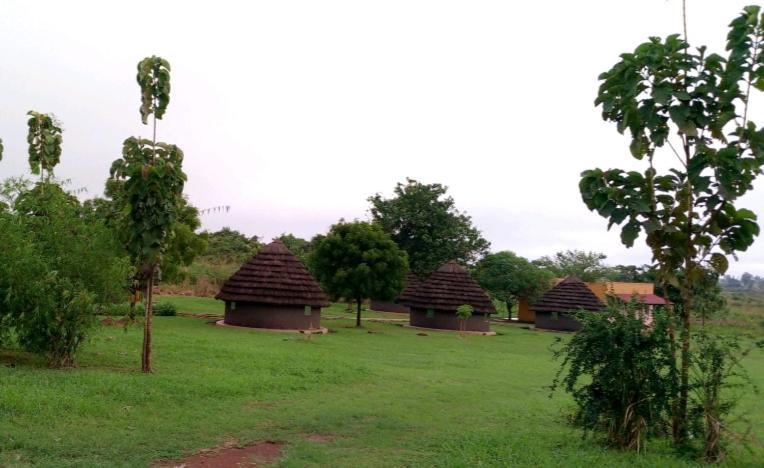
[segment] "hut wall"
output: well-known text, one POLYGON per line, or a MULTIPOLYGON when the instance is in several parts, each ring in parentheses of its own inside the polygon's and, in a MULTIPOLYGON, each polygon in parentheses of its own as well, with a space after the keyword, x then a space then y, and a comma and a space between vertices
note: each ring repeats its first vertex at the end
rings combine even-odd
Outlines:
POLYGON ((259 328, 282 329, 315 329, 320 328, 321 308, 312 306, 310 315, 306 315, 304 306, 282 306, 266 304, 237 302, 234 308, 231 302, 226 301, 224 321, 226 324, 240 326, 259 328))
MULTIPOLYGON (((427 317, 427 310, 419 308, 411 308, 410 315, 410 325, 418 327, 439 329, 456 330, 460 330, 460 321, 455 312, 456 311, 443 311, 435 310, 432 317, 427 317)), ((473 314, 466 322, 466 330, 471 331, 486 332, 490 331, 490 323, 486 314, 473 314)))
POLYGON ((566 331, 580 331, 581 325, 579 321, 567 314, 562 313, 544 312, 537 311, 535 314, 535 327, 539 329, 566 331))
POLYGON ((530 308, 529 300, 526 298, 520 298, 518 302, 518 321, 526 323, 534 323, 535 319, 535 314, 530 308))
POLYGON ((390 312, 401 313, 409 313, 410 311, 409 307, 401 304, 399 304, 389 301, 374 300, 372 299, 370 303, 370 309, 376 311, 390 312))

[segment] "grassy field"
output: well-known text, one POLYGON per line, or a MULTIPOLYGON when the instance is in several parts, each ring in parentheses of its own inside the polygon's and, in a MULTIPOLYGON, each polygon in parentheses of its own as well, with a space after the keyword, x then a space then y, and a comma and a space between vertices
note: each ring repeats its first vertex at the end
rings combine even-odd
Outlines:
MULTIPOLYGON (((332 334, 311 337, 220 328, 193 317, 156 317, 155 322, 155 374, 139 373, 141 328, 103 327, 80 353, 78 369, 62 371, 46 370, 35 357, 10 351, 0 353, 0 466, 145 466, 158 459, 177 458, 232 441, 242 444, 263 440, 284 442, 284 455, 279 464, 286 467, 321 466, 693 466, 660 444, 650 445, 645 456, 605 449, 564 422, 572 407, 567 395, 555 394, 550 400, 548 387, 557 368, 548 351, 558 334, 532 331, 515 325, 493 325, 499 336, 458 338, 455 334, 434 332, 421 337, 417 331, 391 323, 366 322, 364 329, 356 329, 344 305, 336 305, 324 315, 343 315, 348 318, 325 321, 332 334)), ((223 313, 219 302, 206 299, 163 297, 176 303, 182 313, 223 313)), ((755 423, 754 431, 764 435, 764 405, 753 394, 741 400, 741 408, 755 423)), ((760 446, 753 451, 736 453, 729 465, 760 466, 764 451, 760 446)), ((746 362, 758 385, 764 385, 764 354, 758 353, 746 362)))

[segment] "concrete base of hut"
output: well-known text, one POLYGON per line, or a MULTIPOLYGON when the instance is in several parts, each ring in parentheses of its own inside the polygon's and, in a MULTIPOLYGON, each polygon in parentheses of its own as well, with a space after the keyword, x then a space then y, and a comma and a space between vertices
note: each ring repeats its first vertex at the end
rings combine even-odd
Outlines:
MULTIPOLYGON (((461 321, 454 311, 442 311, 434 310, 430 311, 418 308, 412 308, 410 314, 410 325, 416 327, 446 330, 459 331, 461 327, 461 321)), ((483 333, 490 332, 489 314, 474 314, 466 320, 466 331, 483 333)))
POLYGON ((467 331, 461 332, 458 330, 447 329, 435 328, 431 328, 408 325, 403 325, 404 328, 408 328, 413 329, 427 331, 449 333, 463 333, 467 335, 480 336, 496 336, 498 333, 491 331, 467 331))
POLYGON ((535 312, 535 328, 537 329, 555 331, 566 331, 571 332, 579 331, 581 328, 581 323, 577 320, 569 315, 564 313, 546 312, 535 312))
POLYGON ((289 333, 312 334, 328 334, 328 328, 322 327, 311 329, 286 329, 262 328, 246 326, 240 326, 227 324, 224 320, 215 321, 215 325, 228 328, 240 329, 274 333, 289 333))
POLYGON ((287 306, 227 301, 225 307, 224 324, 229 325, 254 328, 269 329, 302 330, 320 329, 321 311, 320 307, 287 306))

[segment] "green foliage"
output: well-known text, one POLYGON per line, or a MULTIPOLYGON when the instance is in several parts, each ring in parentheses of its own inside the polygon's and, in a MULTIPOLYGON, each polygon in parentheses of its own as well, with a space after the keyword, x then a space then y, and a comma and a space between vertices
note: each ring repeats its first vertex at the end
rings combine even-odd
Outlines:
POLYGON ((514 304, 521 298, 536 299, 546 291, 551 286, 552 274, 547 270, 541 268, 510 251, 504 251, 487 255, 480 260, 472 271, 472 275, 482 288, 489 292, 492 297, 505 303, 509 314, 514 304))
POLYGON ((62 138, 62 130, 59 124, 52 115, 39 113, 34 111, 29 111, 28 129, 29 159, 30 168, 33 174, 50 174, 55 166, 60 162, 62 138))
POLYGON ((3 153, 4 149, 3 142, 2 138, 0 138, 0 161, 2 161, 3 153))
POLYGON ((466 304, 459 306, 456 311, 456 315, 462 320, 466 320, 472 316, 474 309, 471 305, 467 304, 466 304))
MULTIPOLYGON (((697 345, 692 357, 692 366, 690 424, 693 435, 699 440, 703 440, 703 459, 709 463, 718 463, 723 460, 733 440, 745 441, 747 434, 739 434, 735 427, 741 427, 739 420, 733 425, 730 420, 732 414, 740 400, 742 390, 751 388, 752 381, 747 371, 741 364, 741 360, 750 354, 754 346, 745 347, 740 344, 748 341, 739 336, 712 335, 704 331, 697 334, 695 341, 697 345)), ((764 346, 764 340, 753 345, 760 347, 764 346)), ((759 390, 754 386, 755 394, 759 390)))
POLYGON ((154 314, 158 316, 177 316, 177 308, 174 303, 170 302, 155 302, 153 309, 154 314))
POLYGON ((229 263, 240 264, 244 262, 257 253, 262 246, 257 236, 249 237, 239 232, 228 227, 225 227, 216 232, 206 233, 206 237, 208 245, 206 251, 202 256, 205 261, 215 264, 225 264, 229 263))
POLYGON ((164 143, 154 143, 150 140, 131 137, 124 141, 123 150, 123 157, 113 162, 111 169, 111 178, 124 180, 124 196, 127 202, 126 247, 132 258, 145 271, 150 270, 159 263, 161 254, 166 250, 168 240, 179 215, 178 211, 186 176, 182 170, 183 153, 177 146, 164 143))
POLYGON ((395 197, 385 200, 379 193, 369 198, 373 221, 381 226, 408 255, 411 271, 421 277, 426 277, 447 261, 455 260, 464 265, 471 265, 488 252, 490 244, 473 225, 470 217, 456 209, 453 198, 446 196, 447 188, 440 184, 424 184, 412 179, 407 179, 406 184, 398 183, 394 191, 395 197))
POLYGON ((602 262, 607 258, 605 254, 597 252, 589 252, 577 250, 568 250, 555 253, 554 257, 545 256, 533 261, 534 264, 550 273, 555 277, 562 278, 572 275, 577 277, 585 282, 595 282, 607 279, 613 275, 613 270, 602 262))
POLYGON ((360 326, 361 299, 372 297, 385 300, 394 298, 403 288, 407 271, 407 256, 379 226, 363 222, 339 222, 332 226, 328 234, 317 242, 309 260, 312 271, 327 293, 336 298, 342 297, 356 300, 358 304, 357 325, 360 326))
POLYGON ((290 233, 282 233, 277 239, 281 240, 289 250, 299 258, 303 264, 308 264, 308 259, 313 248, 313 242, 297 237, 290 233))
POLYGON ((689 275, 703 262, 721 275, 727 270, 727 256, 747 249, 760 232, 753 211, 735 207, 735 202, 752 188, 752 183, 764 163, 764 131, 747 119, 748 86, 751 82, 759 90, 764 74, 759 48, 764 38, 758 7, 747 7, 742 15, 731 22, 727 45, 727 57, 706 53, 705 46, 694 50, 676 34, 663 39, 653 38, 637 47, 633 53, 624 54, 614 67, 600 76, 602 83, 595 103, 601 107, 603 119, 616 123, 619 132, 629 131, 632 139, 631 152, 634 158, 645 161, 648 167, 644 172, 595 169, 583 172, 580 184, 581 194, 587 206, 609 220, 609 226, 620 225, 622 242, 629 247, 643 231, 656 261, 661 263, 662 273, 673 279, 672 273, 685 267, 685 259, 691 259, 689 275), (665 155, 679 158, 679 166, 660 175, 653 164, 657 150, 669 144, 673 131, 678 137, 681 153, 665 155))
POLYGON ((632 303, 624 310, 612 307, 600 314, 582 313, 576 318, 582 322, 582 329, 566 343, 559 341, 554 353, 556 359, 561 359, 562 363, 552 387, 553 391, 559 387, 571 394, 577 406, 575 421, 587 430, 605 430, 609 443, 619 447, 643 451, 647 437, 661 434, 664 430, 677 385, 676 368, 668 332, 669 322, 661 312, 654 313, 653 329, 646 328, 639 313, 639 307, 632 303))
POLYGON ((75 354, 95 323, 96 308, 122 298, 130 269, 128 259, 122 255, 119 246, 101 220, 85 214, 76 199, 54 184, 43 182, 17 196, 12 211, 1 214, 0 220, 1 242, 10 248, 0 250, 0 311, 0 325, 6 330, 5 335, 11 330, 19 344, 27 350, 45 355, 50 365, 56 367, 72 365, 75 354))
POLYGON ((149 116, 153 114, 156 119, 162 119, 170 100, 170 64, 165 59, 155 56, 151 56, 143 59, 138 65, 137 81, 141 89, 141 104, 140 111, 142 122, 146 125, 149 116))

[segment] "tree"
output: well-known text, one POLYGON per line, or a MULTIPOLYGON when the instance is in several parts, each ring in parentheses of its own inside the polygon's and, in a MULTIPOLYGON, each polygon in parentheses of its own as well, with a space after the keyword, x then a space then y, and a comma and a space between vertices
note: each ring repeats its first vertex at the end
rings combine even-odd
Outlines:
POLYGON ((6 247, 0 250, 0 328, 11 329, 17 341, 24 349, 45 355, 51 367, 67 367, 73 365, 76 352, 95 324, 96 310, 117 300, 123 293, 122 288, 129 273, 129 263, 109 230, 104 226, 103 221, 85 214, 76 198, 66 193, 57 184, 42 182, 29 189, 21 191, 14 200, 11 211, 0 214, 0 242, 6 247))
POLYGON ((240 232, 229 228, 225 227, 218 231, 206 234, 208 245, 203 257, 208 261, 221 264, 226 263, 242 263, 258 252, 261 246, 257 236, 248 237, 240 232))
POLYGON ((361 305, 364 298, 373 297, 383 299, 392 299, 403 289, 407 270, 407 256, 380 227, 366 222, 340 222, 332 226, 327 235, 319 239, 309 258, 311 269, 327 293, 335 298, 345 297, 355 299, 357 303, 357 312, 356 325, 361 327, 361 305))
POLYGON ((29 161, 30 167, 33 174, 40 174, 42 182, 48 179, 53 169, 60 161, 62 138, 62 132, 60 125, 53 116, 46 114, 39 113, 35 111, 29 111, 28 129, 29 161))
POLYGON ((472 316, 474 309, 471 305, 465 304, 458 307, 456 311, 456 314, 459 319, 460 323, 460 334, 463 338, 465 332, 468 319, 472 316))
POLYGON ((3 145, 3 141, 1 137, 0 139, 0 161, 2 161, 3 153, 4 149, 3 145))
POLYGON ((596 168, 582 173, 580 191, 586 206, 609 220, 608 226, 621 225, 621 242, 629 248, 642 232, 657 264, 660 283, 676 285, 681 292, 683 307, 677 308, 681 321, 681 383, 674 421, 674 436, 678 443, 687 439, 687 424, 693 286, 704 274, 704 267, 723 275, 728 266, 728 256, 747 249, 759 233, 756 215, 750 210, 737 206, 738 199, 749 191, 764 162, 764 130, 748 119, 748 106, 751 90, 764 90, 764 62, 761 58, 764 33, 759 7, 751 6, 731 22, 727 41, 727 57, 707 52, 705 47, 691 49, 685 36, 671 35, 664 40, 654 37, 625 55, 609 70, 600 75, 601 83, 595 105, 601 106, 603 119, 615 123, 620 134, 629 130, 631 155, 646 166, 643 172, 596 168), (659 173, 658 167, 669 167, 669 171, 659 173))
POLYGON ((575 276, 585 282, 596 282, 607 278, 613 274, 612 270, 602 262, 608 257, 605 254, 597 252, 591 252, 576 250, 568 250, 555 253, 554 257, 546 256, 539 258, 532 263, 548 271, 556 277, 561 278, 569 276, 575 276))
POLYGON ((368 199, 371 204, 371 214, 375 223, 379 224, 408 255, 411 270, 420 277, 426 277, 447 261, 454 260, 466 265, 472 265, 489 250, 490 244, 473 225, 470 217, 456 209, 453 198, 446 195, 448 187, 438 184, 424 184, 412 179, 406 179, 406 184, 398 183, 394 191, 395 196, 387 200, 378 193, 368 199))
POLYGON ((281 240, 291 252, 301 260, 303 264, 307 264, 308 259, 313 247, 313 242, 297 237, 290 233, 282 233, 277 239, 281 240))
POLYGON ((176 222, 186 176, 182 171, 183 153, 177 146, 156 141, 156 120, 162 118, 169 102, 170 82, 170 64, 160 57, 152 56, 144 59, 138 65, 137 80, 141 88, 142 104, 140 110, 142 121, 146 125, 149 116, 153 116, 153 136, 151 140, 133 137, 128 138, 123 145, 122 158, 115 160, 111 168, 111 178, 124 180, 124 193, 129 208, 126 218, 126 247, 136 267, 137 276, 146 289, 146 298, 142 363, 142 372, 152 372, 151 355, 153 292, 156 270, 167 247, 172 227, 176 222))
POLYGON ((487 255, 480 260, 472 272, 472 275, 482 288, 488 291, 492 297, 505 303, 510 319, 512 307, 521 298, 533 299, 544 293, 551 285, 552 275, 546 270, 539 267, 510 251, 504 251, 487 255))

